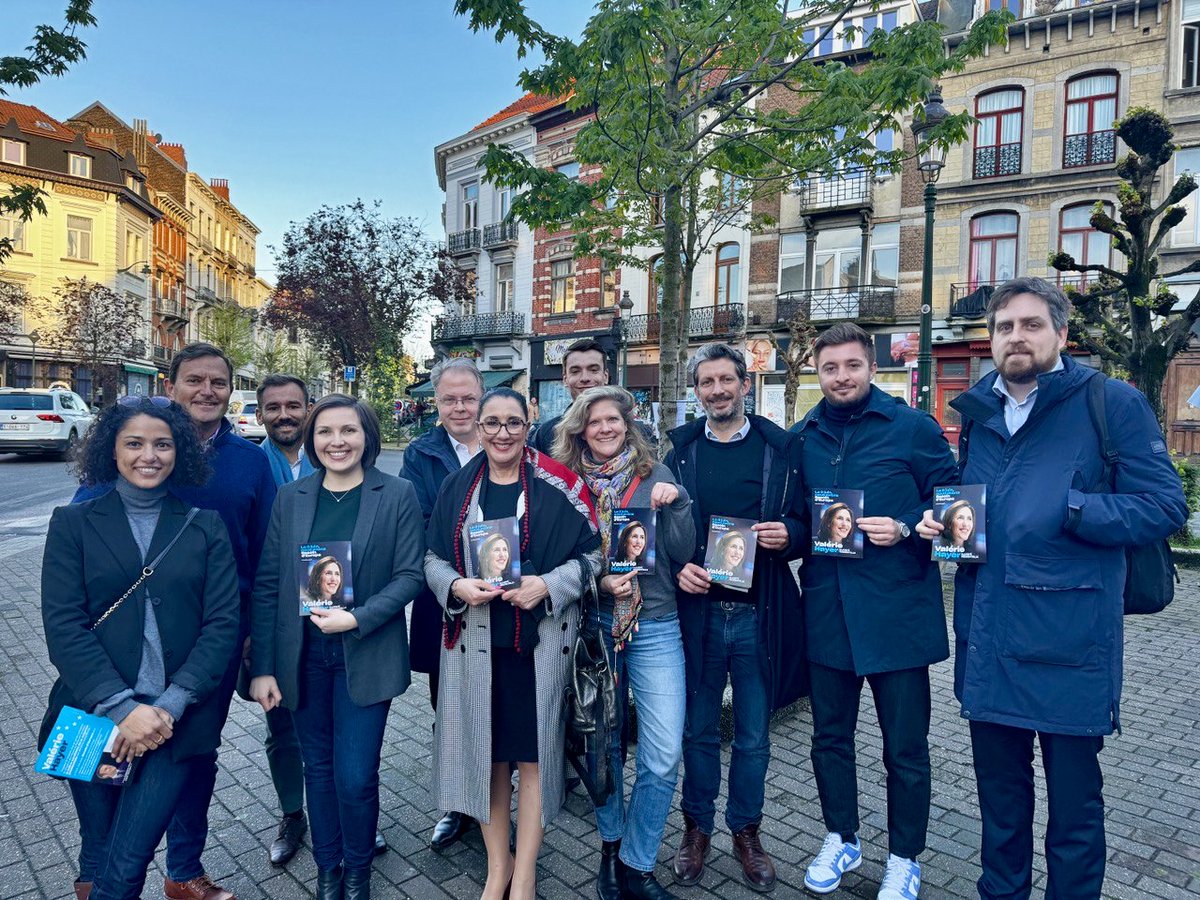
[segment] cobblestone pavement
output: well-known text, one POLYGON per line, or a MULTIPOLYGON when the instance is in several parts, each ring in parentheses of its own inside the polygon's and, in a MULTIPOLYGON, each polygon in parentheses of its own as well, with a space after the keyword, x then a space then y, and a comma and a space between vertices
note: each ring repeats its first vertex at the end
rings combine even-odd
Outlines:
MULTIPOLYGON (((1106 781, 1109 862, 1105 898, 1196 898, 1200 889, 1200 574, 1187 570, 1177 603, 1161 615, 1127 620, 1124 734, 1110 738, 1102 757, 1106 781)), ((21 534, 2 544, 0 574, 8 602, 0 616, 0 707, 6 777, 0 783, 0 898, 69 898, 79 840, 66 787, 32 772, 34 738, 52 676, 43 645, 37 597, 42 539, 21 534)), ((393 705, 384 751, 381 826, 392 850, 375 861, 376 898, 478 898, 485 873, 485 857, 478 831, 443 855, 429 850, 425 841, 436 817, 428 789, 431 716, 423 677, 393 705)), ((257 708, 236 700, 224 738, 206 862, 208 871, 244 899, 310 897, 316 872, 307 848, 284 870, 271 868, 265 854, 276 827, 275 799, 262 748, 264 726, 257 708)), ((949 663, 935 667, 932 742, 934 781, 928 852, 922 856, 926 898, 974 897, 979 861, 979 830, 967 730, 952 697, 949 663)), ((808 754, 811 728, 805 708, 775 722, 763 835, 779 869, 778 898, 803 896, 803 867, 824 834, 808 754)), ((587 800, 577 792, 547 834, 540 864, 540 896, 550 898, 592 897, 599 842, 587 800)), ((884 794, 880 739, 869 697, 865 692, 858 743, 865 864, 846 878, 838 897, 874 898, 886 854, 884 794)), ((685 900, 752 897, 730 852, 730 837, 721 825, 701 886, 674 889, 685 900)), ((675 811, 668 824, 658 872, 665 881, 682 822, 675 811)), ((154 869, 147 884, 146 899, 160 897, 160 870, 154 869)), ((1045 874, 1040 860, 1035 883, 1039 897, 1045 874)), ((1039 799, 1039 830, 1044 824, 1044 794, 1039 799)))

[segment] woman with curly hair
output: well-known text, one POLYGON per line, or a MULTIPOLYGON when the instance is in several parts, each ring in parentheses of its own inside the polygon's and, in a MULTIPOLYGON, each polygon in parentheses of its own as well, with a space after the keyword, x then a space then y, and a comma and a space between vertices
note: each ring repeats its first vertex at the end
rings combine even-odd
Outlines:
POLYGON ((101 414, 77 456, 76 469, 85 486, 115 482, 115 489, 95 499, 55 509, 49 525, 42 572, 42 612, 49 657, 58 672, 38 741, 44 744, 60 711, 68 705, 110 719, 119 729, 111 754, 118 763, 138 759, 133 780, 121 788, 71 780, 70 787, 80 825, 81 843, 75 896, 95 900, 131 900, 140 896, 148 868, 186 783, 200 776, 219 744, 225 706, 216 690, 236 649, 239 622, 238 584, 233 554, 225 525, 215 511, 190 508, 172 490, 204 484, 209 472, 192 420, 182 408, 161 397, 126 398, 101 414), (149 570, 134 592, 127 591, 149 570))

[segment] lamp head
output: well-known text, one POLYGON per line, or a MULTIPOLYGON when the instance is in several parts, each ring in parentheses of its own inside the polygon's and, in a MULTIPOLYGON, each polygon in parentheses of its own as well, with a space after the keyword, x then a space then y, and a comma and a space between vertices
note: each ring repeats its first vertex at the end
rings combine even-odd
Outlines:
POLYGON ((918 152, 918 167, 923 181, 928 184, 936 183, 945 164, 946 150, 944 145, 930 139, 929 136, 950 114, 943 104, 940 86, 934 85, 924 105, 922 119, 913 124, 912 129, 918 152))

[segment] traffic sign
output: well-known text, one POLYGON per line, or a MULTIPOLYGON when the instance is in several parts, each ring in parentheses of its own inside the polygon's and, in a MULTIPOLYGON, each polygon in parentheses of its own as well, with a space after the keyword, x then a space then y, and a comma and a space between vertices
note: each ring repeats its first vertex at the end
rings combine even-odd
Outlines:
POLYGON ((356 380, 356 366, 344 366, 344 380, 348 382, 352 382, 356 380))

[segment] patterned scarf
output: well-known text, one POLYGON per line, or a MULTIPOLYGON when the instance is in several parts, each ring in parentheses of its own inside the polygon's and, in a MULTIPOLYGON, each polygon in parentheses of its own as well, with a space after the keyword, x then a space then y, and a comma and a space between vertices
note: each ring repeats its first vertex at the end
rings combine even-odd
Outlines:
MULTIPOLYGON (((586 447, 582 454, 582 474, 596 501, 603 555, 606 560, 610 555, 613 510, 620 507, 623 496, 635 477, 635 452, 633 447, 627 445, 625 449, 604 463, 597 463, 586 447)), ((643 604, 638 578, 634 576, 631 581, 632 591, 628 598, 614 597, 612 633, 615 650, 619 652, 638 629, 638 616, 643 604)))

